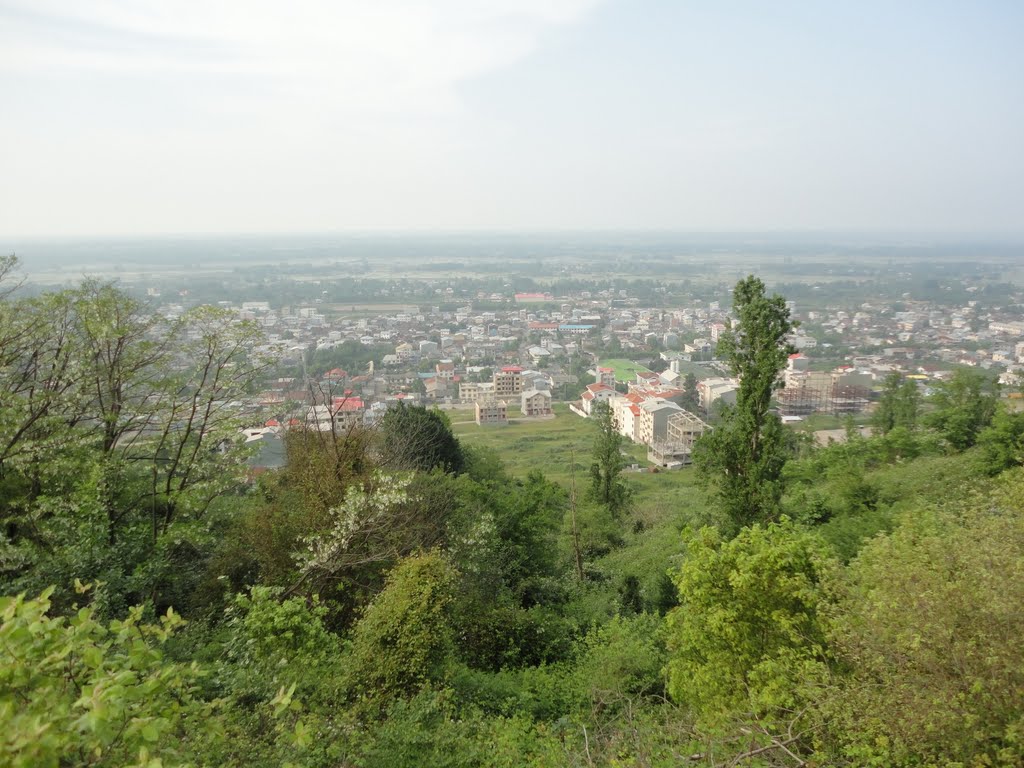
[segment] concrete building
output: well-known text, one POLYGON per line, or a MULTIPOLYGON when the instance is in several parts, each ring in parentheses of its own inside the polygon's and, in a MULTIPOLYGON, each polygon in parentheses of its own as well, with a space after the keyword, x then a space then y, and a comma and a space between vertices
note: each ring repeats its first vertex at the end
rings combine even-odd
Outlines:
POLYGON ((495 396, 500 399, 511 399, 516 398, 523 392, 523 383, 522 368, 518 366, 506 366, 494 373, 493 382, 495 390, 495 396))
POLYGON ((545 416, 552 415, 551 396, 549 392, 541 390, 532 389, 521 392, 521 411, 524 416, 545 416))
POLYGON ((695 415, 684 410, 680 410, 669 416, 664 440, 656 441, 649 446, 648 459, 651 463, 667 468, 683 466, 691 462, 693 449, 698 439, 712 428, 695 415))
POLYGON ((488 425, 504 425, 508 423, 508 412, 507 403, 497 400, 482 399, 478 401, 475 406, 475 418, 477 425, 483 426, 488 425))
POLYGON ((581 394, 581 402, 583 411, 589 416, 593 415, 593 407, 600 403, 608 404, 606 403, 617 394, 614 389, 599 383, 589 384, 585 391, 581 394))
POLYGON ((495 385, 490 382, 468 382, 464 381, 459 383, 459 399, 464 403, 473 403, 482 398, 489 398, 493 399, 495 395, 495 385))
POLYGON ((683 410, 678 404, 661 400, 648 400, 639 404, 640 411, 639 418, 639 442, 650 446, 659 441, 664 441, 667 435, 667 429, 670 416, 683 410))
POLYGON ((709 412, 715 402, 720 401, 730 405, 735 405, 738 388, 738 382, 731 378, 711 378, 698 382, 697 387, 700 403, 705 412, 709 412))
POLYGON ((615 385, 615 376, 614 369, 607 367, 597 367, 595 377, 595 382, 610 387, 614 389, 615 385))

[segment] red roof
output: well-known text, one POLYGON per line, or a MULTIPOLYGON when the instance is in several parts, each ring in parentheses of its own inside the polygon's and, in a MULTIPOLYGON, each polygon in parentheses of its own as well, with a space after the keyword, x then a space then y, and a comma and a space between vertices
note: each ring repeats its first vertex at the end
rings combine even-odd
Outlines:
POLYGON ((359 410, 363 410, 365 406, 361 398, 357 397, 335 397, 333 400, 333 408, 335 412, 349 412, 359 410))
POLYGON ((349 375, 346 371, 340 368, 334 368, 326 373, 324 377, 331 378, 345 378, 349 375))
POLYGON ((592 392, 605 391, 614 391, 613 388, 605 384, 599 383, 593 383, 588 385, 587 384, 587 389, 592 392))
POLYGON ((504 366, 501 370, 505 373, 521 373, 523 369, 519 366, 504 366))
POLYGON ((265 422, 265 427, 279 427, 280 423, 275 419, 271 419, 265 422))
POLYGON ((289 427, 302 426, 302 421, 296 418, 289 419, 288 425, 289 427))
POLYGON ((795 353, 789 355, 789 359, 794 359, 803 357, 805 356, 801 353, 795 353))

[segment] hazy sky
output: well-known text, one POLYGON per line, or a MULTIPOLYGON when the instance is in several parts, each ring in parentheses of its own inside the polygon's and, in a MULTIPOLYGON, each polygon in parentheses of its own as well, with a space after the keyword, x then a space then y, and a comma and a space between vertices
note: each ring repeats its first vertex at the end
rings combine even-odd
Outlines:
POLYGON ((992 1, 702 0, 0 0, 0 233, 49 235, 283 231, 389 228, 651 228, 691 230, 853 229, 1021 234, 1024 228, 1024 3, 992 1))

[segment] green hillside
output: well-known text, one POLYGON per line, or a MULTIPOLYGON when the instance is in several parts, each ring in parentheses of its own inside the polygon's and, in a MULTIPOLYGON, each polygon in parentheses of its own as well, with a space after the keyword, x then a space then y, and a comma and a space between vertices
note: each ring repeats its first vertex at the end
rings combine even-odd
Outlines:
POLYGON ((736 284, 733 307, 741 330, 729 352, 742 374, 740 407, 725 412, 699 444, 692 469, 661 473, 629 471, 641 448, 625 444, 606 414, 585 420, 569 413, 484 429, 420 407, 392 406, 373 429, 285 431, 285 467, 253 476, 240 427, 246 419, 224 404, 242 400, 266 372, 260 328, 213 306, 186 311, 170 328, 118 288, 92 282, 58 293, 0 300, 0 510, 4 523, 0 540, 0 764, 15 766, 460 767, 512 766, 1018 766, 1024 763, 1024 414, 1007 407, 993 378, 977 370, 959 369, 923 400, 899 375, 886 380, 871 420, 875 433, 823 447, 783 426, 768 408, 791 325, 784 301, 752 276, 736 284))

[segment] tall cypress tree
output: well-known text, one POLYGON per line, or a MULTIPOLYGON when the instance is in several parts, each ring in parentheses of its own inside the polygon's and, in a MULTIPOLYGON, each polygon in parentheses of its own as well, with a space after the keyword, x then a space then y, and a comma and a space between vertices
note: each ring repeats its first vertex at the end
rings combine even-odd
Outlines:
POLYGON ((781 471, 786 459, 784 435, 780 419, 769 411, 772 396, 789 354, 795 350, 786 339, 798 323, 791 320, 783 296, 768 296, 763 282, 752 275, 736 283, 733 294, 733 310, 736 320, 720 338, 717 353, 728 361, 732 374, 740 380, 736 405, 724 407, 720 425, 700 440, 693 460, 704 479, 716 488, 722 506, 736 531, 749 524, 776 518, 782 492, 781 471))

